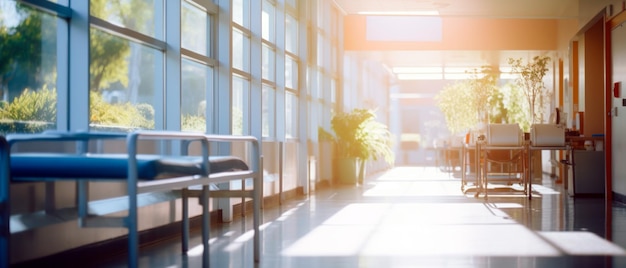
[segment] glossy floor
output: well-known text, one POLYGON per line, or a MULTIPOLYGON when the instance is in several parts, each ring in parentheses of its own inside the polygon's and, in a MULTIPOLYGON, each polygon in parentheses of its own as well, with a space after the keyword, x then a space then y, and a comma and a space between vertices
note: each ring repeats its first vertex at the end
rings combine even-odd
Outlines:
MULTIPOLYGON (((210 267, 490 267, 626 267, 626 206, 614 203, 609 214, 605 212, 605 200, 597 197, 572 198, 563 192, 562 185, 553 183, 552 179, 545 177, 541 183, 536 183, 532 200, 518 193, 502 192, 492 193, 487 200, 482 197, 476 198, 471 191, 465 195, 461 190, 461 180, 456 176, 433 167, 399 167, 373 176, 360 186, 338 186, 320 190, 309 196, 285 202, 282 206, 264 208, 262 232, 262 259, 258 265, 253 262, 250 217, 212 228, 210 244, 210 267)), ((186 256, 181 253, 178 239, 141 249, 140 266, 145 267, 201 267, 202 246, 191 249, 186 256)), ((118 259, 100 263, 104 266, 124 266, 126 259, 122 256, 118 259)), ((192 238, 191 245, 200 245, 199 233, 192 238)))

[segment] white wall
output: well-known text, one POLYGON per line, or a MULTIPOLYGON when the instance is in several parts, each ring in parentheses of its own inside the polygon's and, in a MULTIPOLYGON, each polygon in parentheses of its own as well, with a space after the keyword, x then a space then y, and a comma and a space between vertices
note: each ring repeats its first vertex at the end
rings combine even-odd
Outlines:
MULTIPOLYGON (((622 195, 626 195, 626 165, 620 165, 618 161, 626 158, 626 139, 623 138, 626 133, 626 107, 622 107, 622 101, 626 96, 622 90, 620 98, 613 98, 613 105, 616 109, 617 115, 613 114, 612 121, 612 152, 613 166, 612 170, 613 190, 614 192, 622 195)), ((626 85, 626 27, 622 26, 612 30, 612 83, 617 82, 622 82, 622 87, 626 85)))
POLYGON ((607 9, 611 4, 613 7, 613 15, 619 13, 622 9, 622 3, 625 1, 619 0, 579 0, 579 28, 581 28, 585 25, 603 9, 606 7, 607 9))

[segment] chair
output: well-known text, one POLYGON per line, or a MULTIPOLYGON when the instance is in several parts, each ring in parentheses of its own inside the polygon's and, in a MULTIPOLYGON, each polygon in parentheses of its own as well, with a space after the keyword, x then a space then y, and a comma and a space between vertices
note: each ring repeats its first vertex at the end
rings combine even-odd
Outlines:
POLYGON ((523 141, 523 134, 518 124, 489 124, 487 127, 487 134, 484 141, 479 144, 478 148, 482 166, 480 188, 475 195, 478 197, 481 191, 484 192, 486 199, 488 196, 488 186, 490 181, 495 182, 505 182, 509 184, 516 182, 520 183, 524 185, 524 192, 527 193, 526 180, 526 147, 523 141))
MULTIPOLYGON (((530 132, 530 141, 528 149, 529 177, 528 181, 529 193, 532 193, 532 178, 533 170, 532 159, 533 151, 550 150, 569 150, 569 146, 566 144, 565 133, 565 128, 559 124, 532 124, 530 132)), ((529 194, 529 199, 533 196, 529 194)))

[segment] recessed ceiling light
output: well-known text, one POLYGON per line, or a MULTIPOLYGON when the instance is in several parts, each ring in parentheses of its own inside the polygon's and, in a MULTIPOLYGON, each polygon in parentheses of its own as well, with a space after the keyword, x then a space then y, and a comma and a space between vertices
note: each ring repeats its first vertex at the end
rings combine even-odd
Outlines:
POLYGON ((357 13, 357 14, 362 15, 370 15, 391 16, 438 16, 439 12, 436 10, 423 10, 419 11, 362 11, 357 13))

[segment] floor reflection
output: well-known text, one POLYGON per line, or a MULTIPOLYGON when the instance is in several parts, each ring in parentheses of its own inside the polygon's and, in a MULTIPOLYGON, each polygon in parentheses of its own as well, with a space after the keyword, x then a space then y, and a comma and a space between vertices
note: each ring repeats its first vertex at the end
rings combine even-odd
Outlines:
MULTIPOLYGON (((488 199, 476 198, 471 194, 462 194, 460 178, 435 168, 427 167, 399 167, 385 173, 372 176, 361 186, 338 186, 319 190, 313 195, 289 201, 280 206, 266 207, 264 213, 262 261, 256 266, 252 261, 252 247, 250 239, 251 217, 211 227, 210 267, 543 267, 626 267, 626 207, 620 204, 612 204, 610 220, 606 215, 603 198, 572 198, 548 177, 534 187, 537 192, 531 201, 523 195, 490 194, 488 199)), ((180 253, 180 240, 173 239, 141 249, 141 265, 147 267, 198 267, 202 265, 201 256, 190 251, 186 257, 180 253)), ((98 260, 99 266, 125 267, 125 256, 119 256, 108 261, 98 260)), ((195 233, 190 245, 200 245, 200 233, 195 233)))

